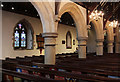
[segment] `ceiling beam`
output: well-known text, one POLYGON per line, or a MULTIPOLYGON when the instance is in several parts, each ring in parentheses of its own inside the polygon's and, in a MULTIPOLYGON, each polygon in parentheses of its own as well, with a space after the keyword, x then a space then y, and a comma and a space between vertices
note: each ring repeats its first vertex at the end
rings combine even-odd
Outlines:
POLYGON ((109 14, 105 21, 104 22, 104 28, 105 30, 105 26, 107 22, 112 16, 112 15, 118 11, 119 11, 120 4, 119 2, 116 6, 115 5, 110 13, 109 11, 109 14))

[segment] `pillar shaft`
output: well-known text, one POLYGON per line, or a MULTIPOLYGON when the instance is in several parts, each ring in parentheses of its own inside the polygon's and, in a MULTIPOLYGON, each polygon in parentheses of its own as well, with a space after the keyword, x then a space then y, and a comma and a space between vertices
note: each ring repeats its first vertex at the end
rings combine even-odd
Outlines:
POLYGON ((108 43, 108 53, 113 53, 113 41, 109 42, 108 43))
POLYGON ((56 38, 58 34, 56 33, 43 33, 42 36, 44 37, 45 43, 45 54, 44 63, 47 64, 55 65, 55 61, 56 57, 55 58, 56 50, 55 46, 56 44, 56 38))
POLYGON ((96 55, 103 55, 103 41, 105 40, 97 40, 97 44, 96 51, 96 55))
POLYGON ((120 32, 119 31, 120 29, 118 25, 116 28, 116 33, 115 46, 115 53, 120 53, 120 32))
POLYGON ((120 44, 118 43, 114 44, 116 45, 115 52, 116 53, 120 53, 120 44))
POLYGON ((78 39, 78 58, 86 58, 86 40, 88 39, 84 38, 85 39, 81 38, 83 39, 78 39))

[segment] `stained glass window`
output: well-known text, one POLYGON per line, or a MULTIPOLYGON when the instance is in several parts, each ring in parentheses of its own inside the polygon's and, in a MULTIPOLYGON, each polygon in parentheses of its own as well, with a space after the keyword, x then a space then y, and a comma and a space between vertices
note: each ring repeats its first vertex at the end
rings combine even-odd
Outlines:
POLYGON ((19 32, 17 31, 15 31, 15 47, 19 47, 19 32))
POLYGON ((22 48, 26 48, 27 44, 26 46, 27 43, 26 40, 27 42, 27 37, 26 33, 27 33, 25 28, 24 25, 20 24, 19 23, 15 29, 14 34, 14 39, 15 37, 14 42, 14 48, 17 49, 22 48))
POLYGON ((24 31, 21 33, 21 47, 26 47, 26 35, 24 31))
POLYGON ((21 24, 18 24, 19 28, 20 30, 22 26, 21 24))

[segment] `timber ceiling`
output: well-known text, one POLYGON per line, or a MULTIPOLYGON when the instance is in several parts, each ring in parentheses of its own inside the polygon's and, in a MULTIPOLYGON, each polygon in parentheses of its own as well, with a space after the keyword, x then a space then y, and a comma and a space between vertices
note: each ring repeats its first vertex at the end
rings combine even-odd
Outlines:
POLYGON ((101 2, 103 3, 97 2, 74 2, 77 4, 81 6, 82 6, 90 11, 88 14, 88 17, 91 13, 91 12, 95 10, 95 9, 100 10, 102 10, 104 13, 104 21, 103 19, 104 23, 104 27, 105 25, 108 20, 112 21, 113 20, 118 20, 120 23, 120 2, 101 2))
MULTIPOLYGON (((96 9, 101 10, 103 10, 104 14, 104 25, 106 24, 107 20, 110 20, 111 21, 115 19, 120 21, 120 2, 101 2, 103 3, 97 2, 74 2, 77 4, 84 7, 85 8, 91 12, 88 13, 88 17, 92 11, 96 9)), ((33 17, 40 18, 37 11, 36 10, 30 2, 4 2, 1 4, 5 5, 2 7, 3 10, 12 12, 25 15, 33 17), (13 7, 14 7, 14 10, 10 9, 13 7)), ((74 20, 73 19, 70 15, 69 13, 65 13, 61 18, 61 21, 58 23, 67 24, 65 25, 75 26, 74 20)))

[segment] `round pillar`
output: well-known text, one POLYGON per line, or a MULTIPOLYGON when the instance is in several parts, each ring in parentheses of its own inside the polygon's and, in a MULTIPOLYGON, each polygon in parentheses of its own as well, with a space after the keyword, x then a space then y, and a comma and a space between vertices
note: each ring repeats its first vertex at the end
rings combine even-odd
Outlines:
POLYGON ((44 38, 45 43, 44 41, 45 47, 45 58, 44 63, 47 64, 55 65, 55 61, 56 57, 55 58, 56 50, 55 46, 56 44, 56 39, 58 35, 57 33, 44 33, 42 35, 44 38))
POLYGON ((120 43, 116 43, 115 46, 116 44, 115 53, 120 53, 120 43))
POLYGON ((86 44, 87 38, 86 37, 84 38, 78 38, 78 58, 86 58, 86 44))
POLYGON ((108 53, 113 53, 113 41, 109 41, 108 44, 108 53))
POLYGON ((103 41, 105 40, 101 39, 98 39, 96 43, 97 44, 96 49, 96 55, 103 55, 103 41))

